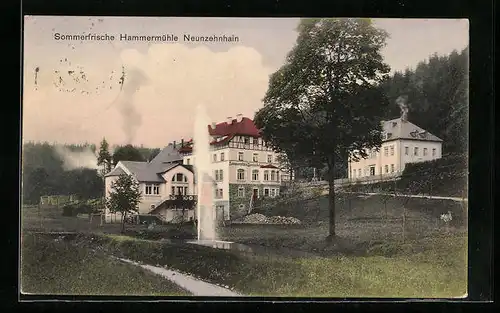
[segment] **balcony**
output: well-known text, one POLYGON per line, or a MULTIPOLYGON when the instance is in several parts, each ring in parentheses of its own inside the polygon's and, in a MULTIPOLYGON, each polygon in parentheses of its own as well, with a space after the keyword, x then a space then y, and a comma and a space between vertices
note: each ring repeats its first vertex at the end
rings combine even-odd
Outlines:
POLYGON ((168 200, 172 200, 181 201, 181 200, 186 201, 195 201, 197 200, 197 196, 195 195, 169 195, 169 196, 168 200))

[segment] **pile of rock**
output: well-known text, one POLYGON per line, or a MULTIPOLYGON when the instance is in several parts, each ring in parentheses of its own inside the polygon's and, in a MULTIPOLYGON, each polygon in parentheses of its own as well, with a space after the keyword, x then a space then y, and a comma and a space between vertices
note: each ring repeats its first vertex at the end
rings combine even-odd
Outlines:
POLYGON ((255 213, 256 214, 251 214, 246 216, 240 220, 235 222, 237 223, 254 224, 271 224, 292 225, 297 225, 302 223, 299 219, 292 217, 275 216, 267 217, 263 214, 255 213))
POLYGON ((301 221, 298 219, 293 217, 275 216, 271 216, 273 217, 269 217, 268 220, 270 224, 288 224, 286 225, 295 224, 293 225, 301 224, 301 221))

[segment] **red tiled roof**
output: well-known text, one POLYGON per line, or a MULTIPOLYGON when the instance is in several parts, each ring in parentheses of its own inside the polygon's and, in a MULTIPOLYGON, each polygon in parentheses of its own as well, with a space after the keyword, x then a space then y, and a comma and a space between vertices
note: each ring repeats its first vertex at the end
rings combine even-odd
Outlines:
MULTIPOLYGON (((211 125, 208 125, 208 131, 211 136, 216 136, 221 137, 225 136, 227 137, 219 141, 213 140, 210 145, 224 144, 231 140, 234 136, 239 135, 243 135, 255 137, 260 137, 260 132, 255 125, 251 119, 243 117, 240 122, 237 122, 237 119, 233 119, 231 123, 223 122, 217 124, 214 130, 211 125)), ((190 141, 185 142, 186 146, 181 147, 178 151, 181 153, 188 153, 192 152, 192 147, 193 139, 188 140, 190 141)))
POLYGON ((224 122, 216 124, 215 129, 212 129, 212 125, 207 125, 210 136, 225 136, 244 135, 256 137, 260 137, 260 132, 255 125, 251 119, 243 117, 239 123, 236 119, 233 119, 231 123, 224 122))
POLYGON ((268 168, 273 169, 277 169, 279 168, 273 165, 269 164, 267 165, 262 165, 261 168, 268 168))

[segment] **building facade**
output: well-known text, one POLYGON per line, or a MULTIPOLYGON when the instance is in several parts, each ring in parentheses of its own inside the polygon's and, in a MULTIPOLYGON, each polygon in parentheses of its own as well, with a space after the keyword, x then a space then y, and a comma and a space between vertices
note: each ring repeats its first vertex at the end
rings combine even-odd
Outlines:
POLYGON ((367 151, 368 158, 355 161, 349 159, 348 166, 348 175, 349 179, 360 179, 378 176, 397 176, 403 172, 406 164, 433 160, 441 158, 442 154, 442 140, 434 135, 404 119, 400 118, 382 122, 383 128, 383 137, 382 144, 379 150, 367 151))

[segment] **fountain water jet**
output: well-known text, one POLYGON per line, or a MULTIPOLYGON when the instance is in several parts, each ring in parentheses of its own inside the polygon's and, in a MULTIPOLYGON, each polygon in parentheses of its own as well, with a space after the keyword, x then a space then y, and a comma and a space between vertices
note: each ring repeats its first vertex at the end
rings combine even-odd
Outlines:
POLYGON ((207 130, 207 126, 210 122, 204 106, 198 105, 196 113, 194 129, 194 139, 193 153, 195 161, 195 174, 197 185, 197 192, 198 196, 197 207, 197 237, 198 241, 206 240, 213 241, 216 239, 215 223, 213 195, 214 191, 214 181, 211 174, 210 145, 210 137, 207 130))

